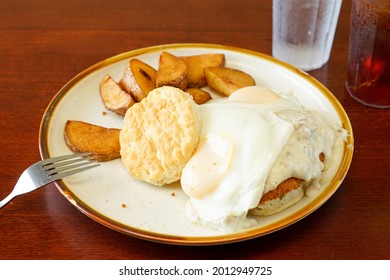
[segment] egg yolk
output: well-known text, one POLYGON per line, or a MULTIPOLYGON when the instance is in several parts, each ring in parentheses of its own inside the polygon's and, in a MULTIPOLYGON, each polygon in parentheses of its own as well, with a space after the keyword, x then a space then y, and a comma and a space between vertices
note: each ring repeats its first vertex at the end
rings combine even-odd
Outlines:
POLYGON ((232 101, 248 103, 264 103, 276 101, 281 99, 281 97, 272 90, 268 88, 260 86, 249 86, 240 89, 234 92, 229 96, 228 100, 232 101))
POLYGON ((198 149, 188 162, 183 170, 181 185, 184 192, 189 196, 193 198, 200 199, 215 191, 231 166, 234 154, 234 144, 232 139, 225 135, 214 133, 210 133, 201 139, 198 149))

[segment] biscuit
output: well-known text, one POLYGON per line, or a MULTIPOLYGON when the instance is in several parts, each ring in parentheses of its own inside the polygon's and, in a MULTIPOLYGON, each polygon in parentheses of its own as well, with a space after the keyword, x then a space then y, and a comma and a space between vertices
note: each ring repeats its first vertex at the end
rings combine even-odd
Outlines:
POLYGON ((124 120, 123 127, 120 133, 121 157, 124 165, 132 176, 137 179, 156 185, 165 185, 176 181, 180 179, 183 168, 198 146, 201 129, 201 117, 199 109, 189 94, 177 88, 168 86, 164 86, 151 91, 146 98, 132 106, 126 113, 124 120))

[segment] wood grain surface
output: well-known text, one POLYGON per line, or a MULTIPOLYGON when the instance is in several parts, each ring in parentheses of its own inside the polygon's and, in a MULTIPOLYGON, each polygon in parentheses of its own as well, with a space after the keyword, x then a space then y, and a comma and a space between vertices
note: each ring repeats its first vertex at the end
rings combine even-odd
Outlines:
MULTIPOLYGON (((52 184, 15 200, 0 210, 0 259, 364 259, 389 259, 390 255, 390 110, 381 110, 365 107, 352 100, 345 91, 344 85, 346 77, 350 11, 351 1, 347 0, 343 2, 330 61, 323 68, 310 73, 332 91, 344 107, 351 121, 355 137, 355 151, 350 171, 339 189, 330 200, 308 217, 280 231, 248 241, 220 246, 194 247, 169 245, 141 240, 110 230, 87 217, 70 204, 52 184)), ((0 5, 0 147, 0 198, 5 197, 10 192, 22 171, 28 166, 39 160, 38 139, 40 122, 47 105, 64 84, 84 69, 104 59, 126 51, 159 44, 193 42, 223 44, 271 54, 272 40, 272 1, 245 0, 241 1, 221 0, 209 1, 187 0, 148 0, 144 1, 126 0, 110 1, 74 0, 62 1, 40 0, 1 0, 0 5)))

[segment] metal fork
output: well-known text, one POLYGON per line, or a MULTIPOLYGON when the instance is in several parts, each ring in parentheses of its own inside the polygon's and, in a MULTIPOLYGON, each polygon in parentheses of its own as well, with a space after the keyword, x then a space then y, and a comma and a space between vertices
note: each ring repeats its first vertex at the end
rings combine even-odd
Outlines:
POLYGON ((43 160, 32 165, 23 172, 17 182, 14 188, 10 194, 0 202, 0 209, 16 196, 30 192, 35 190, 52 182, 80 172, 100 165, 94 161, 92 154, 88 152, 84 153, 80 153, 56 157, 43 160))

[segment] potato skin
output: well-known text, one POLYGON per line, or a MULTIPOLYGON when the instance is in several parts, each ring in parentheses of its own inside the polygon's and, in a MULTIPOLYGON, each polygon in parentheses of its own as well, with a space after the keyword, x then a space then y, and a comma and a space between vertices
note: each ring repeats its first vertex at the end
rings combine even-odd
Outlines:
POLYGON ((189 88, 185 89, 185 92, 189 93, 193 98, 196 104, 200 105, 205 103, 211 99, 211 95, 206 91, 199 88, 189 88))
POLYGON ((188 70, 187 66, 184 61, 174 55, 167 52, 162 52, 159 58, 159 64, 156 77, 156 87, 169 86, 175 87, 179 88, 183 90, 187 87, 188 83, 187 76, 188 70))
POLYGON ((120 150, 119 137, 120 129, 112 128, 107 128, 84 122, 72 120, 68 120, 65 125, 64 130, 64 137, 67 145, 73 152, 91 152, 97 161, 109 161, 120 157, 120 150))
POLYGON ((99 87, 100 95, 105 107, 109 110, 114 112, 120 115, 124 115, 126 113, 127 109, 131 107, 135 102, 132 95, 124 91, 120 85, 114 81, 110 75, 105 75, 101 81, 99 87))
POLYGON ((127 65, 124 73, 119 83, 124 89, 127 92, 133 96, 136 102, 139 102, 148 95, 148 93, 156 87, 156 78, 157 72, 154 68, 149 65, 138 59, 131 59, 127 65))
POLYGON ((248 86, 254 86, 256 83, 253 77, 247 73, 240 70, 226 67, 207 67, 204 71, 207 83, 208 86, 213 89, 217 92, 225 96, 230 96, 230 94, 239 89, 248 86))
POLYGON ((182 56, 179 58, 186 63, 188 70, 187 78, 188 82, 188 88, 199 88, 203 87, 207 85, 207 83, 204 72, 204 69, 210 67, 221 67, 225 65, 225 54, 200 54, 202 55, 182 56))

